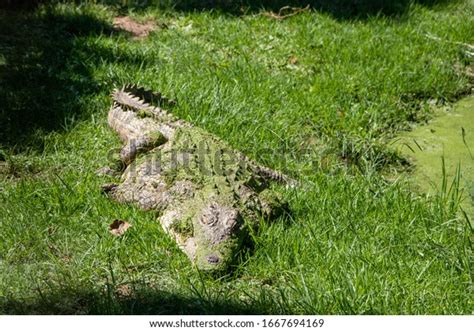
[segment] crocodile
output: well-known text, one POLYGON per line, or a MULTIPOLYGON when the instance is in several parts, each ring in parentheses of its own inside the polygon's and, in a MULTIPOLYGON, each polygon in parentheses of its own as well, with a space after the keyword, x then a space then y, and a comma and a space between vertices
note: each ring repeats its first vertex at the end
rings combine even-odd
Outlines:
POLYGON ((127 85, 112 92, 113 103, 108 114, 108 124, 118 135, 123 144, 119 154, 120 172, 120 182, 104 185, 103 190, 113 199, 121 203, 132 203, 144 210, 154 210, 164 231, 171 236, 199 271, 220 272, 228 270, 241 250, 243 243, 249 240, 249 230, 258 228, 261 220, 273 219, 286 209, 286 204, 274 188, 272 182, 293 186, 295 181, 279 172, 258 164, 216 136, 177 117, 167 110, 176 103, 156 93, 133 85, 127 85))

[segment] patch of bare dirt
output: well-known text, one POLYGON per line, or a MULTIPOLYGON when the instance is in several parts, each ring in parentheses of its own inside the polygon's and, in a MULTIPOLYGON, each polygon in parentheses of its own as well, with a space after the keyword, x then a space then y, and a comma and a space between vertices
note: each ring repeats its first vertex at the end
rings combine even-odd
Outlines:
POLYGON ((113 23, 114 27, 119 30, 125 31, 129 33, 136 39, 141 39, 147 37, 150 33, 156 29, 156 23, 152 21, 148 21, 143 23, 138 22, 134 20, 128 16, 119 16, 114 18, 113 23))
POLYGON ((122 220, 117 220, 119 219, 115 220, 109 225, 109 232, 115 236, 122 236, 131 226, 132 225, 127 222, 122 220))

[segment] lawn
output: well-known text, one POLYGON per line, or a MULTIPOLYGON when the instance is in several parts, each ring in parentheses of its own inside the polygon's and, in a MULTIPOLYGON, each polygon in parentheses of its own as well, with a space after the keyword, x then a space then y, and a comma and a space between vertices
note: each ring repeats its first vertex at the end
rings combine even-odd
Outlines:
POLYGON ((414 191, 409 183, 410 164, 390 148, 396 133, 424 123, 433 116, 433 105, 449 108, 455 101, 472 92, 472 61, 464 46, 474 42, 474 2, 468 1, 400 1, 400 6, 378 13, 363 6, 347 11, 341 1, 307 10, 282 20, 266 15, 281 4, 229 9, 225 6, 201 9, 190 4, 167 8, 108 5, 97 1, 43 5, 29 11, 0 9, 0 312, 6 314, 42 313, 57 314, 175 314, 179 313, 342 314, 472 314, 472 226, 458 206, 463 197, 455 181, 433 196, 414 191), (176 99, 175 115, 219 136, 260 163, 292 175, 300 184, 293 188, 276 187, 289 202, 289 212, 273 222, 263 222, 258 232, 252 234, 254 245, 229 274, 218 278, 198 272, 161 228, 154 213, 111 201, 98 189, 107 180, 94 172, 107 164, 111 152, 121 144, 106 122, 112 88, 134 82, 176 99), (113 17, 125 14, 140 22, 155 21, 157 30, 140 40, 112 27, 113 17), (125 219, 133 225, 122 237, 112 237, 107 228, 114 219, 125 219))

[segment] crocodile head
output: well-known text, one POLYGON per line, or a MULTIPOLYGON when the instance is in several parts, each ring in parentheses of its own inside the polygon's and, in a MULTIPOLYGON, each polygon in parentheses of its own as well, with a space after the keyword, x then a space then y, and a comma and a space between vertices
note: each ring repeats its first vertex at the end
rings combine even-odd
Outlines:
POLYGON ((209 272, 217 272, 226 271, 234 258, 241 244, 244 227, 244 223, 239 209, 232 206, 232 204, 226 203, 220 199, 210 199, 206 200, 198 198, 186 202, 177 208, 166 211, 160 220, 163 227, 167 232, 174 236, 178 244, 193 262, 199 270, 209 272))

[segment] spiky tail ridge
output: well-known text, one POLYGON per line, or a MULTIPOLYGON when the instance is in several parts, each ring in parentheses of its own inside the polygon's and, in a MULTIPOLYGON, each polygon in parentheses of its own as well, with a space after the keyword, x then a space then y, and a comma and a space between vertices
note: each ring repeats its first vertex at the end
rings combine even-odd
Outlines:
POLYGON ((160 107, 165 106, 172 107, 176 105, 176 100, 171 100, 161 95, 161 93, 156 93, 150 90, 145 89, 136 85, 128 84, 119 89, 114 89, 111 95, 114 103, 119 105, 124 109, 129 109, 133 111, 143 111, 151 115, 161 117, 166 117, 172 120, 173 116, 169 113, 160 107), (158 103, 158 106, 153 105, 158 103))

